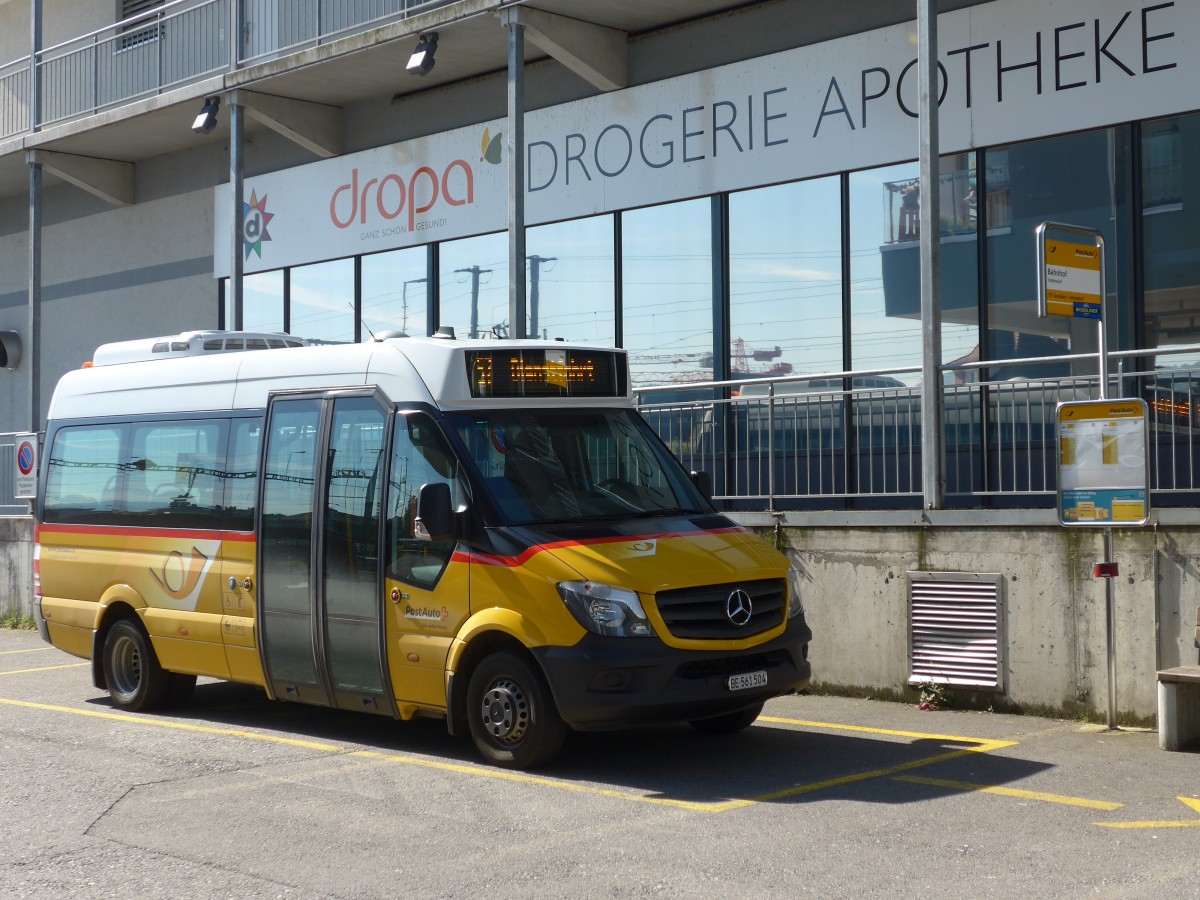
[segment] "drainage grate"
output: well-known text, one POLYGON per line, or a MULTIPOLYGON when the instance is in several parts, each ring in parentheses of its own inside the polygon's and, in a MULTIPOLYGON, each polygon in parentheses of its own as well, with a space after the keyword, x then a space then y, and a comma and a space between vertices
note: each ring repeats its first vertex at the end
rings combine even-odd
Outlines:
POLYGON ((909 572, 909 601, 910 685, 931 683, 1003 691, 1003 670, 1002 659, 1003 605, 1001 601, 1002 576, 998 574, 909 572))

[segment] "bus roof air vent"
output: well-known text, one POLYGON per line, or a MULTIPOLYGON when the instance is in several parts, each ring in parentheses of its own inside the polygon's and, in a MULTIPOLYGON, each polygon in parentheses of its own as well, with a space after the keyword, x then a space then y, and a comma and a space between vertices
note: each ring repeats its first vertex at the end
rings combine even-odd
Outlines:
POLYGON ((304 340, 285 333, 263 332, 195 331, 177 335, 108 343, 96 348, 92 362, 93 366, 104 366, 186 356, 202 356, 211 354, 252 350, 281 349, 305 346, 304 340))

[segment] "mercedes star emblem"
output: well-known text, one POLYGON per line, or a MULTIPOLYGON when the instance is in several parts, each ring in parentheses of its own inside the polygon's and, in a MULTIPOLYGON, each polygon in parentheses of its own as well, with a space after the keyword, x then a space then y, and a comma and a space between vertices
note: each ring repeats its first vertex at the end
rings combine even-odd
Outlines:
POLYGON ((752 599, 746 591, 737 588, 729 594, 726 601, 726 615, 735 626, 745 626, 750 621, 753 611, 752 599))

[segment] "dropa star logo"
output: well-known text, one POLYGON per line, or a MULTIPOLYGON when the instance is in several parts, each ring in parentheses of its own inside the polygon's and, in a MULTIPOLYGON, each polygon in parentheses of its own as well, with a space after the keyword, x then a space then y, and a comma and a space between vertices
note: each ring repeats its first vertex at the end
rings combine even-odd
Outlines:
POLYGON ((256 195, 252 190, 250 201, 242 203, 242 234, 245 258, 248 259, 252 251, 262 258, 262 242, 272 240, 266 226, 274 216, 266 210, 267 195, 260 199, 256 195))

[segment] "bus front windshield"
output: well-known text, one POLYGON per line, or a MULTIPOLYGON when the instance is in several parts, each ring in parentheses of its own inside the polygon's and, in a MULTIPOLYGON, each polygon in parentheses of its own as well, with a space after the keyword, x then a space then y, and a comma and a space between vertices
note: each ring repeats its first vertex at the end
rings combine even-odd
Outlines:
POLYGON ((521 410, 453 414, 448 419, 476 466, 503 520, 509 525, 711 512, 710 506, 673 457, 637 415, 628 410, 598 409, 581 411, 521 410))

